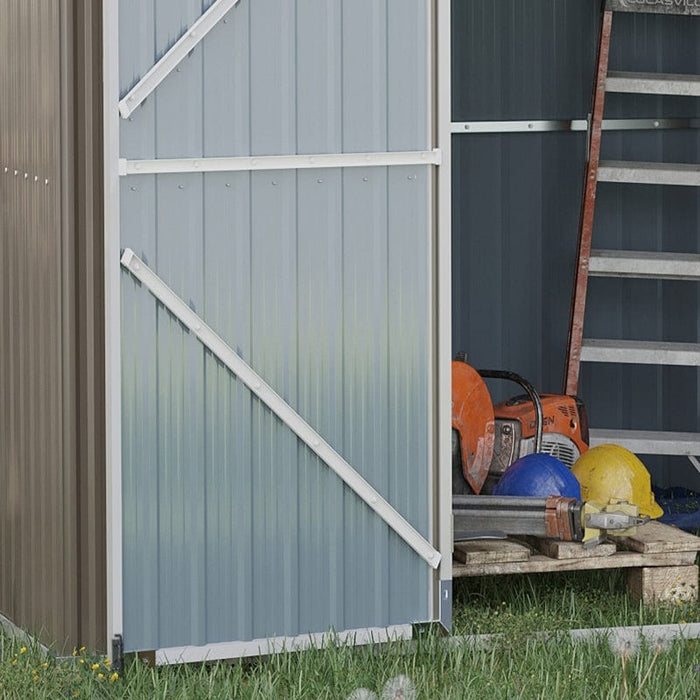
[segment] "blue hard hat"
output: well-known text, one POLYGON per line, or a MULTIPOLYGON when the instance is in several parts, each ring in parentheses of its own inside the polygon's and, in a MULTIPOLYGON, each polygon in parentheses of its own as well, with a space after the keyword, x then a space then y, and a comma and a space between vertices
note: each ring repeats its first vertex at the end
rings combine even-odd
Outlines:
POLYGON ((491 494, 495 495, 544 497, 552 495, 574 498, 581 500, 581 491, 579 482, 571 471, 562 461, 548 454, 535 453, 525 456, 515 461, 505 472, 491 494))

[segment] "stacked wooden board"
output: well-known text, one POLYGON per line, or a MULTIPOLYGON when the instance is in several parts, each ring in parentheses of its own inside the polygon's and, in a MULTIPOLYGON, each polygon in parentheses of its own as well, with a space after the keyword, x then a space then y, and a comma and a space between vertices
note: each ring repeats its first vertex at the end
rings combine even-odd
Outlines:
POLYGON ((534 538, 512 538, 505 540, 477 540, 454 544, 453 577, 623 568, 627 569, 627 584, 633 598, 648 603, 694 600, 698 598, 698 567, 695 563, 700 546, 700 538, 668 525, 652 521, 638 528, 634 535, 609 539, 590 548, 576 542, 563 542, 534 538))

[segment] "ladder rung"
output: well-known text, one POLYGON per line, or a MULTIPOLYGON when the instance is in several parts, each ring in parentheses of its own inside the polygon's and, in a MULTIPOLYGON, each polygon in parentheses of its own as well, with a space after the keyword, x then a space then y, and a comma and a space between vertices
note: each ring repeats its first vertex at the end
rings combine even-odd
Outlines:
POLYGON ((700 3, 696 0, 657 0, 655 3, 648 0, 607 0, 606 5, 607 10, 622 12, 650 14, 687 15, 700 15, 700 3))
POLYGON ((615 72, 611 71, 607 73, 606 84, 606 92, 623 93, 648 94, 688 96, 700 97, 700 75, 684 74, 672 74, 629 72, 615 72))
POLYGON ((590 443, 591 447, 602 444, 618 444, 638 454, 657 455, 700 455, 700 434, 694 433, 658 431, 618 430, 607 429, 590 429, 590 443))
POLYGON ((700 254, 658 252, 607 250, 591 250, 589 273, 592 276, 604 277, 666 279, 696 281, 700 280, 700 254))
POLYGON ((669 365, 690 366, 700 366, 700 344, 691 343, 597 339, 587 339, 582 342, 581 353, 581 361, 594 362, 604 362, 634 364, 649 364, 663 366, 669 365))
POLYGON ((598 181, 649 184, 693 186, 700 186, 700 164, 684 164, 641 162, 615 161, 600 161, 598 175, 598 181))

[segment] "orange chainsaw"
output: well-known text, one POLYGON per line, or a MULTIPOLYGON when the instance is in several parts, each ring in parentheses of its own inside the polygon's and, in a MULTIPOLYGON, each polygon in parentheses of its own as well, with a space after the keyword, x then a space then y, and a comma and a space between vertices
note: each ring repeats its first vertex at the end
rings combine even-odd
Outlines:
POLYGON ((463 353, 459 353, 452 365, 452 449, 453 494, 489 494, 509 465, 524 455, 541 452, 552 455, 571 467, 582 453, 587 450, 589 440, 587 415, 583 402, 576 396, 547 394, 539 395, 529 382, 515 373, 498 370, 476 370, 467 364, 463 353), (526 393, 506 400, 494 406, 485 379, 505 379, 519 384, 526 393))

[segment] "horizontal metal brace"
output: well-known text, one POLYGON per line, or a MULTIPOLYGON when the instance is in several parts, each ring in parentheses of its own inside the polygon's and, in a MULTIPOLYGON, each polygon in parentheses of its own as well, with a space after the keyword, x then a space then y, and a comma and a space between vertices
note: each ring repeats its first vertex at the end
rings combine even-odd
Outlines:
POLYGON ((121 259, 121 265, 135 277, 173 314, 244 384, 281 420, 376 513, 418 554, 433 568, 437 568, 442 555, 404 518, 336 451, 286 402, 210 327, 131 250, 126 248, 121 259))
MULTIPOLYGON (((452 134, 514 133, 567 132, 585 132, 588 128, 588 123, 586 119, 576 119, 572 120, 538 120, 482 121, 452 122, 451 129, 452 134)), ((608 119, 602 121, 602 129, 612 131, 643 130, 686 129, 695 129, 700 128, 700 119, 695 118, 675 119, 649 119, 608 119)))
POLYGON ((700 434, 696 433, 680 432, 603 429, 590 429, 590 446, 612 443, 618 444, 637 454, 686 456, 700 454, 700 434))
POLYGON ((700 344, 694 343, 601 339, 584 339, 581 351, 581 361, 638 364, 649 364, 663 366, 673 365, 682 366, 700 366, 700 344))
POLYGON ((606 0, 606 10, 621 12, 631 12, 653 14, 682 15, 693 15, 700 16, 700 0, 606 0))
POLYGON ((237 4, 240 0, 216 0, 211 6, 185 33, 127 94, 119 103, 119 111, 122 118, 127 119, 132 113, 203 39, 233 7, 237 4))
POLYGON ((426 165, 440 165, 442 161, 442 154, 439 148, 427 151, 355 153, 259 156, 243 157, 221 157, 169 159, 135 160, 119 159, 119 176, 146 174, 254 171, 357 167, 426 165))

